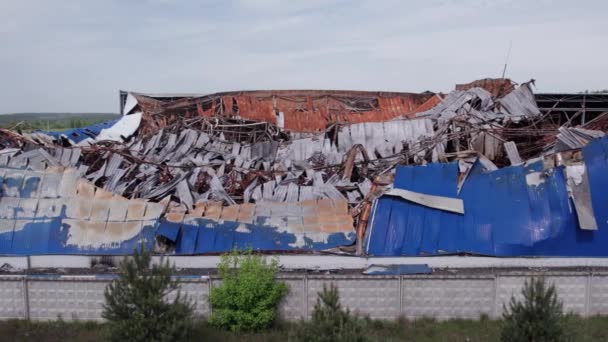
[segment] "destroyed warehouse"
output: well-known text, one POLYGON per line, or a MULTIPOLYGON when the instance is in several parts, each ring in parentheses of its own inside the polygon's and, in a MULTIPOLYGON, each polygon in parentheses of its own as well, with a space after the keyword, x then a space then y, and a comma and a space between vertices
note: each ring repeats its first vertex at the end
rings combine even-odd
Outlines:
POLYGON ((125 255, 141 244, 158 253, 177 255, 218 254, 236 248, 272 252, 310 253, 323 252, 368 256, 407 256, 464 254, 499 256, 608 256, 608 200, 604 197, 608 178, 608 94, 534 94, 534 81, 517 84, 507 79, 486 79, 459 85, 449 94, 310 90, 249 91, 208 94, 148 94, 120 91, 121 119, 62 132, 20 133, 0 130, 0 255, 70 254, 125 255))

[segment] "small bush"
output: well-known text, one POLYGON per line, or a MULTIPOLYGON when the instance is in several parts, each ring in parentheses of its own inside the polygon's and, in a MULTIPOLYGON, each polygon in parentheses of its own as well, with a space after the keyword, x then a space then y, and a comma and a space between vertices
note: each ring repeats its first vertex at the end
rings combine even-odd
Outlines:
POLYGON ((236 250, 231 253, 223 255, 217 269, 222 279, 222 284, 211 289, 210 298, 212 312, 209 322, 212 326, 220 327, 234 331, 249 330, 257 330, 268 328, 275 320, 277 306, 288 289, 286 284, 275 280, 275 276, 278 270, 278 261, 275 257, 269 263, 264 257, 254 254, 250 250, 241 255, 236 250))
POLYGON ((318 292, 318 297, 312 314, 312 318, 310 322, 302 322, 294 334, 293 339, 297 341, 324 342, 355 342, 368 340, 364 334, 365 328, 365 321, 354 315, 348 309, 344 310, 341 306, 339 300, 339 291, 333 284, 328 288, 324 285, 322 292, 318 292))
POLYGON ((538 342, 543 342, 570 341, 569 337, 565 328, 567 323, 567 318, 563 312, 563 307, 557 296, 555 285, 547 286, 543 278, 533 279, 526 282, 522 290, 523 301, 519 301, 512 297, 508 309, 504 306, 504 323, 501 335, 501 340, 505 342, 533 341, 538 342))
POLYGON ((178 281, 170 279, 176 268, 170 266, 168 262, 157 264, 151 266, 151 255, 142 247, 142 252, 135 252, 132 258, 123 260, 120 265, 118 279, 109 284, 104 293, 106 301, 102 315, 108 322, 107 326, 109 339, 113 341, 182 341, 187 339, 192 328, 193 316, 193 306, 191 302, 180 294, 178 281), (167 301, 167 295, 173 291, 177 291, 175 299, 171 301, 167 301))

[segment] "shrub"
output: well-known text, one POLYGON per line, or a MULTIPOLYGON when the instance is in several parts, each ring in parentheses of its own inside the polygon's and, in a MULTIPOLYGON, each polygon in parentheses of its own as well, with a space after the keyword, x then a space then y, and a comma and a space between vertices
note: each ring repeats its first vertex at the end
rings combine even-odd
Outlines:
POLYGON ((333 284, 328 288, 324 285, 322 292, 318 292, 318 298, 313 310, 311 322, 302 322, 295 334, 294 339, 299 341, 322 342, 329 342, 333 341, 340 342, 355 342, 368 340, 364 334, 365 328, 365 321, 354 315, 348 309, 344 310, 340 305, 338 289, 333 284))
POLYGON ((104 294, 106 301, 102 315, 108 322, 108 338, 113 341, 181 341, 187 338, 192 328, 193 314, 193 306, 191 302, 180 294, 178 281, 170 279, 175 270, 168 262, 151 265, 151 256, 142 245, 141 252, 135 251, 133 257, 122 261, 119 267, 118 278, 108 285, 104 294), (175 299, 171 301, 167 301, 167 295, 173 291, 177 291, 175 299))
POLYGON ((548 286, 543 278, 533 279, 526 281, 522 291, 523 301, 519 301, 512 297, 508 308, 504 306, 504 323, 501 335, 501 340, 505 342, 533 341, 540 342, 568 341, 567 332, 565 328, 566 324, 566 317, 563 313, 563 307, 557 296, 556 290, 554 285, 548 286))
POLYGON ((258 330, 267 328, 273 323, 277 316, 276 312, 277 306, 288 289, 286 284, 275 280, 275 276, 278 270, 278 261, 275 257, 269 262, 262 256, 253 254, 251 250, 241 254, 236 250, 231 253, 223 255, 217 269, 222 279, 222 284, 211 289, 210 298, 212 313, 209 321, 211 325, 235 331, 248 330, 258 330))

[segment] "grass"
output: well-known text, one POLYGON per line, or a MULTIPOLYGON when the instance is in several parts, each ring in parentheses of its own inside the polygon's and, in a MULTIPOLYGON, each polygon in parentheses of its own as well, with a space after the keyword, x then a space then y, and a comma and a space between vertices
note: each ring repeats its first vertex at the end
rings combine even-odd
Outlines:
MULTIPOLYGON (((432 319, 385 321, 368 320, 367 329, 370 338, 375 341, 416 341, 420 342, 453 341, 499 341, 501 322, 483 318, 479 320, 453 320, 438 322, 432 319)), ((103 324, 92 322, 67 322, 63 321, 41 322, 31 322, 20 320, 0 321, 0 341, 98 341, 103 339, 103 324)), ((256 333, 233 333, 218 329, 201 322, 196 325, 192 340, 241 342, 250 341, 258 342, 267 341, 284 341, 288 340, 290 330, 294 323, 286 323, 280 324, 267 331, 256 333)), ((576 335, 576 341, 608 341, 608 316, 598 316, 589 318, 574 318, 575 322, 571 325, 576 335)))
POLYGON ((56 131, 87 126, 105 121, 120 118, 118 114, 104 113, 74 114, 72 113, 21 113, 19 114, 8 114, 0 115, 0 128, 14 129, 17 127, 23 131, 28 132, 39 129, 41 130, 56 131))

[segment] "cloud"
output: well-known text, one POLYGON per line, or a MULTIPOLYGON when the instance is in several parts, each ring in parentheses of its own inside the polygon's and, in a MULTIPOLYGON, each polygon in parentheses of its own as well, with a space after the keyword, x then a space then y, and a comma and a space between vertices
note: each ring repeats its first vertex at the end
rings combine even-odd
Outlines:
POLYGON ((608 8, 604 1, 588 1, 585 6, 568 1, 481 0, 377 1, 310 0, 306 1, 245 0, 229 1, 182 1, 162 0, 128 1, 110 0, 101 2, 62 0, 53 1, 11 0, 0 2, 0 72, 1 112, 46 111, 118 111, 118 89, 158 92, 207 92, 227 90, 270 88, 305 88, 416 91, 432 90, 449 91, 456 84, 483 77, 500 76, 509 41, 514 42, 507 75, 519 82, 535 77, 541 91, 575 91, 607 87, 604 79, 608 66, 604 57, 608 51, 604 36, 608 26, 602 15, 608 8))

